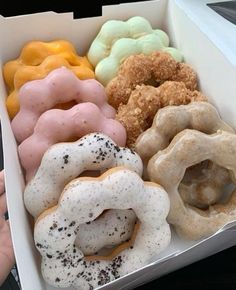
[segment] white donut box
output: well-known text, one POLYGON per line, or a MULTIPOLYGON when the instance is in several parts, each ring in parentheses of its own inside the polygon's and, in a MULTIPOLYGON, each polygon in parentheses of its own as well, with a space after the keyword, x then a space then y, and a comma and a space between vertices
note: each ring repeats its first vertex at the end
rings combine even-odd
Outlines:
MULTIPOLYGON (((73 20, 73 13, 65 13, 59 14, 51 12, 5 18, 0 15, 0 60, 2 65, 7 61, 17 57, 22 46, 28 41, 35 40, 49 41, 55 39, 67 39, 75 45, 80 56, 85 54, 91 42, 104 22, 109 19, 118 19, 125 20, 132 16, 138 15, 146 17, 152 24, 153 28, 163 28, 171 38, 171 45, 177 47, 183 52, 185 59, 197 72, 199 77, 201 90, 217 108, 222 118, 236 129, 236 26, 229 22, 209 8, 206 3, 217 1, 195 0, 157 0, 153 1, 132 3, 103 7, 101 17, 88 18, 73 20)), ((55 289, 44 282, 40 273, 40 257, 34 245, 29 216, 24 207, 22 196, 24 185, 22 173, 17 154, 17 148, 11 128, 5 105, 6 92, 4 82, 1 73, 0 98, 0 111, 3 141, 7 197, 11 228, 15 252, 21 283, 23 290, 50 290, 55 289)), ((210 237, 196 242, 182 240, 173 234, 171 243, 167 250, 157 257, 147 266, 126 276, 99 288, 100 289, 132 289, 147 282, 232 246, 236 244, 236 222, 229 224, 210 237)))

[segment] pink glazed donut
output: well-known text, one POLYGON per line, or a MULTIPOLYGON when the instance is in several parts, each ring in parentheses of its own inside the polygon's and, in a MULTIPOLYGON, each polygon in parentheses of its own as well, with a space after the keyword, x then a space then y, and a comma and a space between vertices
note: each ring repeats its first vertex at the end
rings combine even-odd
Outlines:
POLYGON ((119 146, 125 146, 126 142, 126 132, 124 127, 116 120, 106 118, 95 104, 91 103, 81 103, 68 110, 53 109, 47 111, 41 115, 37 122, 32 135, 26 139, 19 145, 18 150, 21 163, 26 172, 26 181, 29 181, 35 174, 41 162, 42 157, 48 148, 52 145, 61 142, 76 140, 89 133, 96 132, 101 132, 108 136, 119 146))
POLYGON ((41 80, 35 80, 28 82, 23 86, 21 88, 19 92, 20 110, 11 123, 13 132, 17 141, 20 143, 32 134, 35 126, 40 115, 46 111, 55 107, 56 105, 74 101, 78 103, 85 102, 90 102, 95 104, 100 108, 102 113, 108 118, 114 118, 116 112, 114 108, 107 103, 107 99, 104 87, 97 81, 93 79, 83 80, 78 79, 75 74, 65 67, 61 67, 52 71, 48 76, 41 80))

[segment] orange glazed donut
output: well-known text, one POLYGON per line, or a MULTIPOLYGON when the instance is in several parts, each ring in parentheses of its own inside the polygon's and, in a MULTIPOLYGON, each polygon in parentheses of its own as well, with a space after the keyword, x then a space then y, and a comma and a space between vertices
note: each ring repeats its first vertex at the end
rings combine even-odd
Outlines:
POLYGON ((51 55, 58 55, 62 57, 70 63, 70 65, 77 65, 75 66, 83 65, 91 69, 92 69, 92 65, 88 62, 87 57, 82 57, 78 56, 74 47, 70 42, 63 40, 56 40, 49 42, 33 41, 26 44, 22 49, 20 56, 15 60, 10 61, 5 64, 3 68, 3 73, 5 81, 10 90, 14 90, 14 76, 18 69, 25 65, 38 66, 43 62, 45 58, 51 55))
POLYGON ((6 100, 6 104, 10 118, 13 119, 18 112, 20 108, 19 99, 18 93, 20 88, 27 82, 34 80, 41 79, 45 78, 53 69, 59 68, 63 66, 69 69, 81 80, 95 78, 94 73, 89 67, 81 65, 74 66, 69 63, 66 59, 61 56, 57 55, 51 55, 44 59, 44 60, 40 65, 36 66, 32 66, 26 65, 19 67, 14 76, 14 87, 11 91, 6 100))

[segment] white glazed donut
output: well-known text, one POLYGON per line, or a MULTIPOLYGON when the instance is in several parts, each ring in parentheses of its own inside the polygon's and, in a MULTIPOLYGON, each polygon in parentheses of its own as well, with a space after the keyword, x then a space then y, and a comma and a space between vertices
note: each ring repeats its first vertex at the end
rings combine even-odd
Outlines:
POLYGON ((35 226, 34 233, 35 244, 37 248, 42 256, 41 268, 43 276, 46 282, 53 286, 60 287, 66 287, 73 286, 79 289, 92 289, 105 284, 117 278, 127 274, 144 266, 155 256, 155 257, 169 245, 171 235, 169 226, 165 220, 169 210, 169 199, 167 194, 164 189, 157 184, 143 181, 138 174, 124 167, 117 167, 109 170, 101 176, 96 178, 83 177, 72 181, 65 188, 60 198, 58 205, 44 212, 38 219, 35 226), (107 257, 103 257, 93 256, 86 259, 82 251, 75 246, 75 242, 78 230, 81 224, 95 220, 105 209, 128 209, 132 208, 136 215, 139 221, 138 226, 135 227, 135 236, 127 249, 127 245, 120 245, 113 254, 107 257))
POLYGON ((88 170, 105 171, 110 168, 118 166, 125 166, 136 172, 141 176, 143 167, 140 157, 130 149, 117 146, 109 137, 101 133, 91 133, 74 142, 68 143, 59 143, 50 147, 44 155, 40 166, 36 174, 26 187, 24 193, 24 200, 27 210, 35 217, 39 216, 42 212, 56 204, 63 189, 67 183, 77 177, 83 172, 88 170))

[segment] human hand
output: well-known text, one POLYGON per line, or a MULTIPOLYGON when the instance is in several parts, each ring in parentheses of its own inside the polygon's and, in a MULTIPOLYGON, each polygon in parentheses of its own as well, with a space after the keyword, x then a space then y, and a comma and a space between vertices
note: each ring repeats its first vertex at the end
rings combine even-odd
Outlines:
POLYGON ((2 170, 0 173, 0 286, 1 286, 9 274, 12 268, 15 263, 15 259, 13 249, 9 225, 9 222, 5 220, 4 215, 6 213, 7 209, 6 198, 4 180, 4 173, 2 170))

